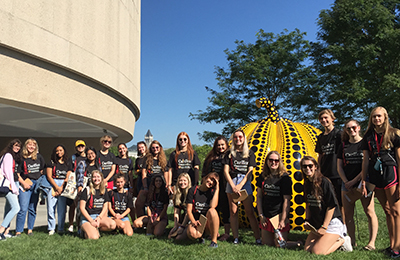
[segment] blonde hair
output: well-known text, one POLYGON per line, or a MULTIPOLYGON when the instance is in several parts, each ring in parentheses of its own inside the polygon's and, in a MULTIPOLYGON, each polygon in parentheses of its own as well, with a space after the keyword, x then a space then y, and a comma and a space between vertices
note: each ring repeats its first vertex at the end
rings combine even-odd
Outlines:
MULTIPOLYGON (((239 129, 233 133, 232 138, 232 140, 235 134, 235 133, 240 132, 243 134, 244 140, 242 150, 243 158, 248 158, 249 156, 249 150, 246 136, 243 130, 239 129)), ((229 158, 231 158, 231 156, 236 157, 236 152, 237 148, 234 142, 232 142, 232 144, 230 148, 230 153, 229 158)))
POLYGON ((337 119, 336 118, 334 115, 333 111, 330 109, 326 109, 322 110, 320 113, 319 111, 318 118, 319 119, 321 119, 321 116, 324 114, 328 114, 332 119, 333 120, 337 119))
POLYGON ((95 173, 99 174, 101 176, 101 180, 99 190, 101 195, 104 195, 106 190, 105 187, 104 181, 104 177, 102 173, 98 170, 93 170, 91 174, 91 178, 89 186, 90 188, 90 194, 95 195, 95 188, 93 182, 93 177, 95 173))
POLYGON ((111 136, 107 135, 105 135, 101 137, 100 140, 100 146, 102 147, 103 144, 102 144, 104 140, 109 139, 111 140, 111 146, 113 144, 113 140, 111 136))
POLYGON ((35 148, 31 155, 30 156, 33 160, 36 160, 37 158, 38 151, 39 149, 38 144, 36 140, 32 138, 30 138, 26 140, 22 149, 22 154, 25 159, 27 159, 29 156, 29 153, 27 149, 27 144, 31 142, 35 144, 35 148))
POLYGON ((400 132, 398 129, 394 128, 390 125, 389 118, 387 111, 384 107, 379 106, 377 107, 376 107, 371 111, 368 123, 368 127, 366 132, 367 134, 370 130, 372 132, 374 129, 374 125, 372 121, 372 117, 373 113, 377 110, 381 110, 383 112, 385 119, 383 125, 384 132, 382 138, 383 138, 382 143, 382 148, 386 150, 391 149, 389 148, 393 147, 393 143, 391 142, 391 138, 396 134, 400 136, 400 132))
POLYGON ((191 179, 188 173, 183 173, 179 175, 177 181, 175 185, 175 191, 172 199, 175 206, 178 206, 182 204, 185 204, 187 194, 189 189, 192 185, 191 184, 191 179), (186 178, 188 181, 188 185, 185 189, 181 189, 179 186, 179 180, 182 178, 186 178))

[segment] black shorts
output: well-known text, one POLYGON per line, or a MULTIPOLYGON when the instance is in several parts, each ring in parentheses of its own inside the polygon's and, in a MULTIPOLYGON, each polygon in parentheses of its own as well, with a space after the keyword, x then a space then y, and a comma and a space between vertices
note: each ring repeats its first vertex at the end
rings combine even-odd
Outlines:
POLYGON ((398 184, 397 170, 396 166, 383 166, 383 173, 379 172, 381 171, 376 171, 373 166, 371 162, 370 164, 369 169, 369 179, 372 184, 376 185, 377 190, 378 189, 387 189, 393 186, 394 185, 398 184))

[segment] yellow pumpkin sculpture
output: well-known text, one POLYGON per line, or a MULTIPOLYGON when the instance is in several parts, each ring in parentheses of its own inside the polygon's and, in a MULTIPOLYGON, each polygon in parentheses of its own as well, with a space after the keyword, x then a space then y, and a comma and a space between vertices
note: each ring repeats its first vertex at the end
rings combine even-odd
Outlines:
MULTIPOLYGON (((280 153, 289 175, 292 178, 293 188, 291 203, 290 220, 291 229, 303 230, 303 224, 305 217, 305 205, 303 201, 303 182, 300 167, 300 159, 307 154, 317 159, 317 155, 314 151, 317 137, 321 131, 311 125, 304 123, 296 123, 284 118, 280 118, 273 103, 265 98, 261 98, 256 101, 257 108, 265 107, 268 112, 268 117, 255 122, 249 123, 241 128, 246 135, 249 148, 255 153, 257 165, 253 171, 253 177, 252 186, 254 199, 256 199, 256 179, 262 172, 265 159, 269 151, 275 150, 280 153)), ((249 227, 249 223, 245 214, 243 205, 239 206, 239 222, 241 227, 249 227)), ((252 206, 256 207, 256 201, 254 201, 252 206)))

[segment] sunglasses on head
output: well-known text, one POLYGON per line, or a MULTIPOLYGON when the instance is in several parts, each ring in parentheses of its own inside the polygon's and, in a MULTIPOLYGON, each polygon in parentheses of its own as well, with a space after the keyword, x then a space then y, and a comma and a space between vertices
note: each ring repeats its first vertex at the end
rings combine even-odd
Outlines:
POLYGON ((304 169, 310 168, 311 170, 313 168, 314 164, 303 164, 302 167, 304 169))

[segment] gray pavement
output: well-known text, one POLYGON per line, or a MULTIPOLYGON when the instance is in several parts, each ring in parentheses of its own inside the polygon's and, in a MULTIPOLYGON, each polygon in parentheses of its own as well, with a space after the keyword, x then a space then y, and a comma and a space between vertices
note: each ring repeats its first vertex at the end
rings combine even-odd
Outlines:
MULTIPOLYGON (((37 215, 34 227, 45 226, 47 226, 47 209, 46 205, 39 205, 39 203, 38 202, 37 211, 37 215)), ((0 218, 1 222, 3 220, 4 212, 4 208, 6 199, 4 197, 0 197, 0 218)), ((15 230, 16 221, 16 217, 15 216, 11 223, 11 230, 15 230)), ((27 222, 25 222, 25 228, 27 228, 27 222)))

